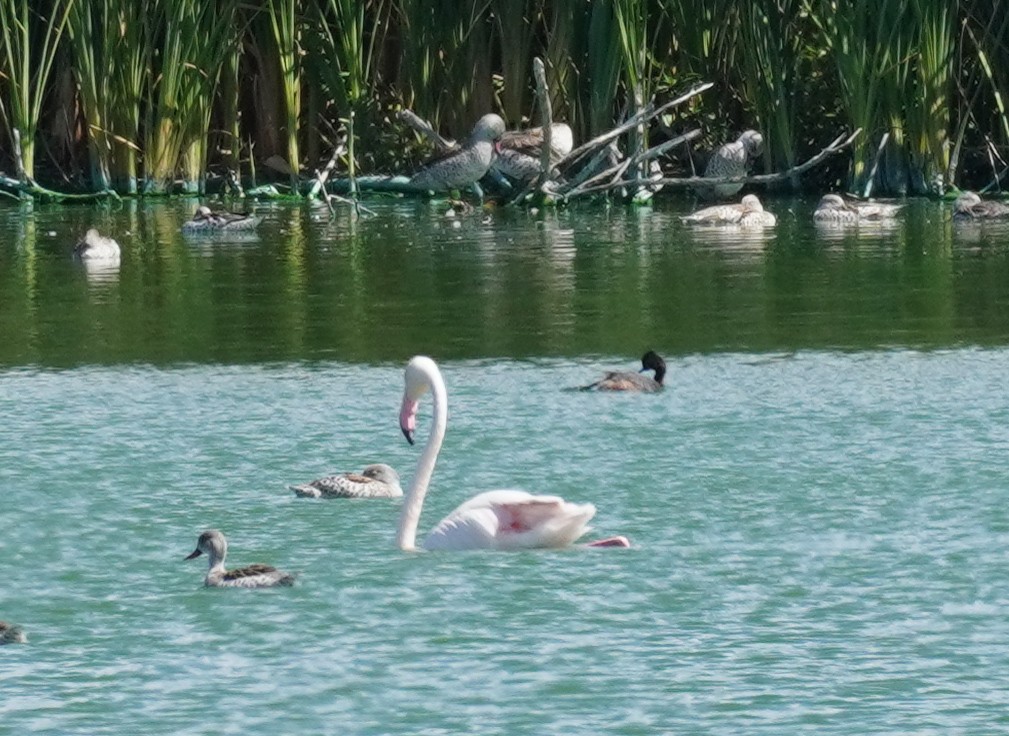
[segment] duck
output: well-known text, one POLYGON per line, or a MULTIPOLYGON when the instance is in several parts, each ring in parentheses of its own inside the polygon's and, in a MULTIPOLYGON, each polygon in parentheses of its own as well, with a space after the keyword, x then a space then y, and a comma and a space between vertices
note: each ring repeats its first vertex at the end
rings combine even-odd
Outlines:
POLYGON ((1009 204, 995 201, 984 200, 976 193, 972 191, 964 191, 955 200, 953 208, 953 216, 955 220, 967 221, 997 219, 1009 218, 1009 204))
MULTIPOLYGON (((734 141, 723 144, 710 157, 704 170, 704 178, 744 178, 747 174, 749 164, 763 151, 763 135, 758 131, 750 129, 745 131, 734 141)), ((725 199, 736 195, 742 188, 744 183, 740 181, 698 186, 693 187, 697 194, 705 199, 725 199)))
POLYGON ((85 261, 112 261, 119 260, 121 253, 120 246, 113 238, 101 235, 97 229, 89 228, 84 236, 75 244, 74 251, 75 257, 85 261))
POLYGON ((262 218, 249 214, 222 211, 215 211, 205 205, 200 205, 191 219, 183 224, 182 228, 184 232, 238 231, 254 230, 259 224, 262 218))
POLYGON ((0 621, 0 645, 23 643, 27 643, 27 637, 22 627, 8 622, 0 621))
POLYGON ((641 358, 642 366, 641 373, 616 371, 608 372, 601 380, 579 388, 584 391, 592 390, 599 391, 660 392, 663 387, 663 381, 666 371, 666 365, 663 359, 652 350, 648 350, 641 358), (642 374, 649 370, 654 371, 654 378, 642 374))
POLYGON ((444 191, 474 187, 477 183, 489 170, 494 160, 498 141, 505 132, 505 123, 500 116, 492 113, 482 116, 474 127, 470 135, 463 145, 429 162, 409 178, 409 185, 415 189, 433 191, 444 191))
POLYGON ((743 197, 739 203, 711 206, 697 211, 681 218, 683 222, 691 224, 708 225, 732 225, 746 227, 756 227, 775 226, 776 218, 774 214, 765 210, 757 195, 748 194, 743 197))
POLYGON ((211 529, 204 532, 199 536, 195 550, 184 559, 191 560, 205 553, 209 559, 209 569, 204 581, 207 587, 226 587, 259 588, 294 585, 295 576, 267 565, 255 564, 236 569, 227 570, 224 565, 228 546, 225 536, 219 530, 211 529))
POLYGON ((851 224, 893 221, 897 216, 904 205, 873 202, 857 202, 846 200, 836 194, 826 194, 821 199, 813 215, 814 219, 817 223, 830 224, 851 224))
MULTIPOLYGON (((541 157, 544 135, 542 126, 529 129, 506 131, 500 138, 497 148, 497 156, 492 165, 492 170, 500 173, 517 182, 526 183, 533 180, 540 173, 541 157)), ((569 154, 573 148, 573 131, 566 123, 554 123, 551 127, 551 162, 555 163, 569 154)))
POLYGON ((399 476, 395 470, 388 465, 379 463, 365 466, 360 473, 344 473, 331 475, 303 484, 293 485, 289 488, 299 497, 316 498, 397 498, 403 495, 399 476))

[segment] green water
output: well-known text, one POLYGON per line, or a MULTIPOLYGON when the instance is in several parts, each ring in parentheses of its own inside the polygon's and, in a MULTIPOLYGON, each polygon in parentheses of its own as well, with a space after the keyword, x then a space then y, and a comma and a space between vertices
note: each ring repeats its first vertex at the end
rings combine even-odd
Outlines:
MULTIPOLYGON (((941 205, 916 202, 894 231, 817 233, 808 223, 811 201, 770 203, 782 221, 769 238, 687 231, 677 223, 686 201, 640 211, 482 212, 447 220, 438 206, 392 203, 364 222, 279 205, 268 210, 258 239, 185 241, 177 230, 190 204, 130 209, 54 208, 0 211, 0 618, 24 624, 31 643, 0 648, 0 734, 574 734, 988 733, 1009 731, 1008 508, 1004 500, 1009 413, 1004 371, 1009 357, 1009 231, 954 232, 941 205), (633 549, 514 553, 402 554, 391 545, 399 503, 297 500, 285 485, 382 460, 409 478, 420 451, 404 442, 397 423, 403 362, 418 351, 440 360, 450 392, 449 428, 421 523, 423 530, 479 489, 519 486, 597 505, 593 535, 626 534, 633 549), (204 561, 183 562, 201 530, 217 526, 230 537, 229 564, 267 562, 301 574, 293 589, 255 591, 203 589, 204 561), (612 368, 632 368, 644 347, 655 347, 669 362, 668 389, 657 397, 563 392, 612 368), (117 235, 125 251, 119 271, 89 272, 67 256, 69 243, 92 223, 117 235)), ((422 406, 419 431, 425 434, 431 408, 422 406)))

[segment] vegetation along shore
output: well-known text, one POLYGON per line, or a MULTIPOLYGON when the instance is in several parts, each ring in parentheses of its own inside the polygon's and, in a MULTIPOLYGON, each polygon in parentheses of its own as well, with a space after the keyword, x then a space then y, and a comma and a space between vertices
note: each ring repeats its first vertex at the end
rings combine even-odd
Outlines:
POLYGON ((413 172, 432 148, 399 114, 407 109, 443 135, 462 141, 480 116, 496 112, 511 130, 538 125, 546 101, 553 119, 570 125, 576 146, 604 134, 642 111, 711 81, 711 88, 638 123, 618 143, 626 158, 697 130, 655 159, 661 177, 695 176, 698 158, 749 129, 761 131, 764 147, 753 174, 789 173, 767 184, 795 191, 841 188, 858 195, 941 194, 951 186, 979 189, 996 185, 1007 171, 1009 68, 1009 14, 1002 0, 618 0, 608 2, 511 0, 0 0, 0 191, 17 196, 192 193, 270 183, 283 192, 305 193, 332 156, 335 176, 413 172), (845 152, 808 171, 794 169, 826 146, 857 131, 845 152), (544 85, 538 96, 532 60, 543 60, 544 85))

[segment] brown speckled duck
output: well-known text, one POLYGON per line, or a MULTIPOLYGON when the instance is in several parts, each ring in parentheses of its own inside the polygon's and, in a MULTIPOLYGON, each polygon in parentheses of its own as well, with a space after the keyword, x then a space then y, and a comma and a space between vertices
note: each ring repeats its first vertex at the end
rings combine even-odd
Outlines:
POLYGON ((827 194, 822 197, 813 215, 815 222, 822 224, 851 224, 893 221, 898 215, 904 205, 888 203, 848 201, 836 194, 827 194))
POLYGON ((776 225, 776 218, 774 214, 765 210, 756 195, 748 194, 743 197, 739 203, 713 206, 702 209, 681 218, 684 223, 699 225, 753 227, 768 227, 776 225))
MULTIPOLYGON (((524 183, 532 180, 539 174, 541 153, 544 140, 542 126, 530 129, 504 132, 498 143, 498 154, 493 164, 492 168, 513 180, 524 183)), ((551 128, 551 162, 555 163, 571 152, 573 148, 573 134, 571 128, 563 123, 554 123, 551 128)))
POLYGON ((202 205, 197 208, 192 219, 183 224, 182 231, 187 232, 249 231, 254 229, 259 225, 261 218, 254 215, 221 211, 215 211, 206 205, 202 205))
POLYGON ((979 195, 971 191, 965 191, 955 200, 953 210, 954 220, 971 221, 1001 219, 1009 218, 1009 204, 1000 202, 981 199, 979 195))
POLYGON ((360 473, 342 473, 320 478, 309 483, 289 486, 291 490, 300 497, 319 498, 397 498, 403 495, 399 477, 393 468, 385 464, 374 464, 366 466, 360 473))
POLYGON ((607 373, 604 378, 586 386, 582 386, 580 390, 611 391, 652 392, 662 391, 663 381, 666 371, 666 365, 663 359, 654 351, 650 350, 642 356, 642 368, 640 373, 615 371, 607 373), (654 371, 654 378, 642 374, 649 370, 654 371))
POLYGON ((295 576, 267 565, 255 564, 232 570, 227 570, 224 565, 227 552, 227 542, 223 534, 215 528, 202 533, 198 539, 196 549, 184 559, 191 560, 205 553, 209 559, 209 569, 205 579, 205 585, 209 587, 226 587, 257 588, 283 586, 290 586, 294 584, 295 576))
POLYGON ((21 626, 2 621, 0 621, 0 645, 23 643, 27 643, 27 637, 21 626))
MULTIPOLYGON (((708 178, 743 177, 747 175, 748 165, 763 151, 763 137, 757 130, 746 130, 734 141, 722 145, 713 153, 707 163, 703 175, 708 178)), ((735 195, 744 187, 742 182, 729 182, 710 185, 695 186, 696 193, 704 199, 725 199, 735 195)))
POLYGON ((432 191, 445 191, 455 189, 463 189, 475 185, 489 170, 495 155, 495 144, 505 132, 504 120, 496 114, 486 114, 478 121, 469 137, 463 145, 428 163, 414 174, 409 181, 411 186, 432 191))

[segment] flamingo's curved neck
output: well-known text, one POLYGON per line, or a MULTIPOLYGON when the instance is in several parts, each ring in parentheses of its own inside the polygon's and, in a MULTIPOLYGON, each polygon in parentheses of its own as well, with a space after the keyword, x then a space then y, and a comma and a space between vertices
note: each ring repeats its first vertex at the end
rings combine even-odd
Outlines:
POLYGON ((431 430, 425 447, 417 465, 411 485, 406 495, 402 508, 396 538, 396 544, 401 550, 408 551, 416 549, 416 534, 423 504, 446 430, 447 418, 447 397, 446 388, 439 372, 435 371, 427 374, 434 404, 431 430))

